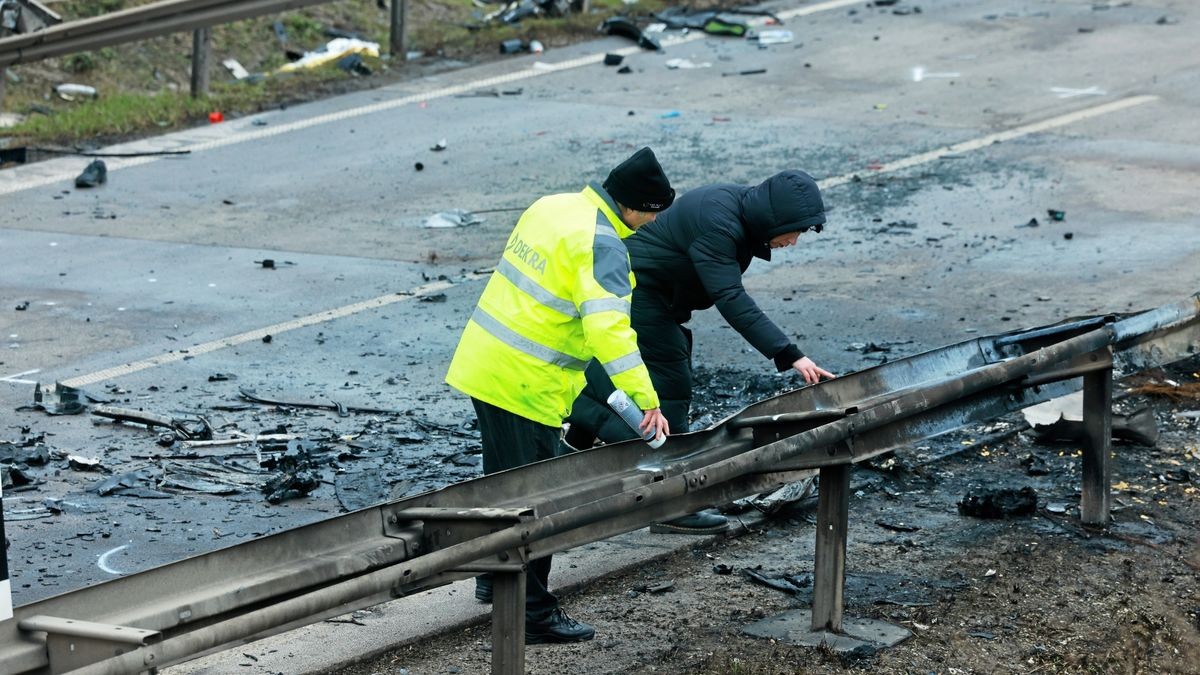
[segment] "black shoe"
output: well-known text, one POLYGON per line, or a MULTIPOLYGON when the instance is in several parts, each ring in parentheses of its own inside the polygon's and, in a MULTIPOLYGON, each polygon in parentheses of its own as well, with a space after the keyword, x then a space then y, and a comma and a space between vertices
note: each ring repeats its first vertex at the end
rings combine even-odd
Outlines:
POLYGON ((526 621, 525 634, 525 644, 571 643, 591 640, 595 634, 595 628, 588 624, 576 621, 570 617, 561 609, 557 609, 545 620, 538 622, 526 621))
POLYGON ((728 521, 725 516, 707 511, 701 511, 675 520, 651 525, 649 530, 653 533, 708 534, 723 532, 728 529, 728 521))
POLYGON ((95 187, 106 182, 107 169, 105 164, 101 159, 96 159, 90 163, 80 175, 75 180, 76 187, 83 188, 95 187))
POLYGON ((491 578, 482 576, 476 577, 475 598, 485 604, 491 604, 493 600, 493 587, 491 578))

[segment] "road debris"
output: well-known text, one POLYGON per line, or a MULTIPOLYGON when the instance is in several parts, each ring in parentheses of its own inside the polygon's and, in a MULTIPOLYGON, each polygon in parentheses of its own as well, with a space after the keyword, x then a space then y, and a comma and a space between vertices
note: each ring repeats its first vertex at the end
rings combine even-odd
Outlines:
POLYGON ((32 410, 43 411, 52 416, 82 414, 87 408, 83 400, 85 396, 82 390, 64 385, 56 382, 53 388, 43 389, 41 383, 35 384, 34 393, 34 403, 30 406, 17 407, 17 411, 32 410))
POLYGON ((1061 221, 1065 220, 1066 213, 1062 210, 1052 209, 1048 209, 1047 213, 1051 220, 1056 221, 1061 221))
POLYGON ((319 49, 307 52, 293 62, 284 65, 279 68, 277 72, 290 72, 303 69, 312 69, 341 59, 352 54, 363 55, 379 58, 380 54, 378 43, 354 39, 340 38, 335 38, 319 49))
POLYGON ((68 101, 73 101, 79 98, 98 98, 98 92, 93 86, 73 83, 64 83, 55 86, 54 91, 62 99, 68 101))
MULTIPOLYGON (((1112 413, 1112 438, 1150 447, 1156 445, 1159 435, 1157 422, 1152 412, 1146 407, 1128 415, 1112 413)), ((1083 420, 1074 420, 1061 416, 1058 420, 1050 424, 1036 424, 1031 427, 1039 442, 1053 442, 1060 441, 1077 442, 1083 440, 1086 436, 1083 420)))
POLYGON ((236 80, 245 80, 250 74, 238 60, 233 58, 228 58, 222 61, 222 64, 236 80))
POLYGON ((752 69, 737 71, 722 72, 722 76, 744 76, 760 74, 765 74, 768 70, 764 68, 760 68, 756 69, 752 69))
POLYGON ((119 422, 141 424, 151 428, 157 427, 166 428, 181 439, 192 440, 212 440, 213 430, 207 419, 200 417, 193 419, 180 419, 139 410, 134 410, 110 406, 102 405, 94 408, 91 414, 119 422))
POLYGON ((274 464, 279 473, 268 480, 262 488, 268 502, 272 504, 278 504, 286 500, 304 497, 320 486, 320 475, 310 455, 312 444, 302 441, 288 441, 287 450, 274 464))
POLYGON ((1005 488, 969 493, 958 503, 958 512, 965 516, 987 519, 1002 519, 1030 515, 1036 511, 1037 503, 1037 492, 1032 488, 1027 486, 1019 489, 1005 488))
POLYGON ((106 183, 107 179, 107 167, 103 160, 97 159, 89 163, 82 173, 75 178, 75 186, 78 188, 92 188, 106 183))
POLYGON ((431 229, 454 228, 471 226, 481 224, 487 219, 473 212, 462 209, 452 209, 433 214, 426 219, 422 226, 431 229))
POLYGON ((624 55, 613 53, 606 53, 604 59, 604 66, 618 66, 624 61, 624 55))
POLYGON ((655 51, 661 51, 662 47, 658 40, 652 37, 645 32, 632 20, 626 17, 618 16, 605 19, 596 31, 610 35, 614 35, 628 38, 644 49, 655 51))
POLYGON ((338 412, 339 416, 346 416, 346 413, 357 412, 375 414, 405 414, 405 410, 378 408, 366 406, 345 404, 335 401, 324 402, 320 401, 273 399, 258 394, 255 390, 243 387, 239 389, 239 393, 244 399, 258 403, 298 408, 309 408, 331 410, 338 412))

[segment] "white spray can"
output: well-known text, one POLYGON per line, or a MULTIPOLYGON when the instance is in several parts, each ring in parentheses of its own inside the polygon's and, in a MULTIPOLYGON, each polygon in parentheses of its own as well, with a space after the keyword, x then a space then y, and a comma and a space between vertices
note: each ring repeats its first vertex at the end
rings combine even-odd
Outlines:
MULTIPOLYGON (((643 412, 623 390, 617 389, 606 399, 608 404, 636 433, 641 434, 639 427, 644 417, 643 412)), ((650 447, 656 449, 662 446, 666 440, 665 436, 655 437, 655 430, 650 430, 642 436, 650 447)))

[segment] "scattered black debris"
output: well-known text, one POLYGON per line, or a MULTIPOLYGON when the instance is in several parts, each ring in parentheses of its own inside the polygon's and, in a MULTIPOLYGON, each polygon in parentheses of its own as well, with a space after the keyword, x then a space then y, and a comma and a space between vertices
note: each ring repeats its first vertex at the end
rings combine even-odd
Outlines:
POLYGON ((1056 221, 1063 221, 1065 218, 1065 211, 1061 210, 1053 209, 1048 209, 1047 213, 1051 220, 1056 221))
POLYGON ((429 149, 434 152, 440 152, 446 150, 448 146, 446 139, 441 139, 436 143, 429 149))
POLYGON ((968 636, 983 639, 989 640, 993 640, 997 637, 994 633, 982 631, 977 631, 968 633, 968 636))
POLYGON ((893 6, 897 4, 900 0, 874 0, 873 5, 877 7, 882 7, 893 6))
POLYGON ((1051 472, 1045 459, 1033 453, 1030 453, 1020 460, 1021 465, 1023 466, 1026 474, 1030 476, 1040 476, 1047 475, 1051 472))
POLYGON ((606 53, 604 59, 604 65, 609 66, 618 66, 624 61, 624 55, 613 53, 606 53))
POLYGON ((30 301, 22 301, 15 306, 15 311, 26 311, 30 305, 30 301))
POLYGON ((615 35, 628 38, 634 41, 641 47, 648 50, 657 51, 662 50, 661 44, 655 39, 647 34, 630 19, 621 16, 607 18, 598 28, 598 32, 602 32, 608 35, 615 35))
POLYGON ((445 303, 447 299, 446 293, 435 293, 437 294, 424 295, 419 298, 419 302, 428 303, 445 303))
MULTIPOLYGON (((298 408, 310 408, 340 411, 357 412, 377 414, 405 414, 405 410, 387 409, 356 405, 349 405, 334 401, 327 402, 273 399, 260 395, 253 389, 242 387, 238 391, 244 399, 257 403, 298 408)), ((281 431, 269 433, 286 433, 286 428, 281 431)))
POLYGON ((635 586, 633 590, 639 593, 648 593, 657 594, 675 590, 675 583, 672 579, 655 584, 646 584, 635 586))
POLYGON ((75 186, 78 188, 92 188, 106 183, 107 179, 107 168, 104 160, 96 159, 91 162, 80 175, 75 178, 75 186))
POLYGON ((280 472, 268 480, 261 490, 270 504, 278 504, 286 500, 307 496, 320 485, 320 475, 310 455, 311 444, 301 441, 288 441, 287 451, 274 462, 274 467, 280 472))
POLYGON ((14 465, 18 464, 38 466, 44 466, 49 460, 49 450, 43 445, 39 443, 28 445, 21 445, 5 442, 0 442, 0 463, 14 465))
POLYGON ((499 53, 504 54, 514 54, 529 50, 527 44, 522 40, 518 38, 512 38, 510 39, 502 40, 499 44, 499 53))
MULTIPOLYGON (((1159 436, 1159 431, 1156 418, 1150 408, 1143 408, 1129 414, 1113 413, 1112 418, 1112 435, 1114 439, 1150 447, 1156 446, 1159 436)), ((1085 424, 1079 420, 1069 420, 1061 416, 1056 422, 1046 425, 1040 424, 1032 427, 1038 442, 1078 442, 1085 438, 1085 424)))
POLYGON ((367 66, 360 53, 351 53, 339 59, 336 64, 339 69, 356 76, 369 76, 373 74, 372 70, 367 66))
POLYGON ((1178 470, 1167 470, 1162 476, 1165 481, 1182 483, 1191 482, 1192 478, 1190 472, 1184 469, 1180 469, 1178 470))
POLYGON ((273 339, 272 335, 268 334, 263 336, 262 341, 263 343, 270 344, 273 340, 273 339))
POLYGON ((207 382, 215 382, 236 380, 237 376, 233 374, 225 373, 215 373, 207 377, 207 382))
POLYGON ((1156 25, 1174 25, 1179 23, 1178 19, 1164 15, 1155 21, 1156 25))
POLYGON ((1063 237, 1065 240, 1069 240, 1073 239, 1073 233, 1071 232, 1068 232, 1064 233, 1063 237))
POLYGON ((273 259, 268 258, 261 261, 258 261, 263 269, 276 269, 275 262, 273 259))
POLYGON ((173 495, 156 489, 159 485, 162 475, 161 470, 151 467, 146 467, 136 470, 111 476, 92 486, 90 490, 102 496, 128 496, 146 499, 169 499, 173 495))
POLYGON ((966 495, 958 504, 959 513, 965 516, 988 519, 1000 519, 1028 515, 1036 512, 1037 502, 1037 492, 1032 488, 1027 486, 1019 489, 1004 488, 966 495))
POLYGON ((731 19, 724 15, 736 14, 766 16, 774 19, 776 23, 783 24, 780 20, 770 12, 755 10, 744 10, 737 8, 725 8, 714 10, 693 11, 686 7, 669 7, 653 15, 655 19, 665 24, 668 28, 678 30, 700 30, 708 34, 735 37, 745 37, 749 31, 749 25, 744 22, 731 19))
POLYGON ((414 165, 414 169, 417 171, 421 171, 425 168, 423 163, 421 162, 416 162, 414 165))
MULTIPOLYGON (((632 68, 628 64, 618 69, 617 72, 619 74, 629 74, 633 72, 632 68)), ((630 115, 634 114, 631 110, 630 115)))
POLYGON ((737 71, 722 72, 722 76, 743 76, 761 74, 765 74, 768 70, 764 68, 757 69, 752 69, 737 71))
POLYGON ((731 575, 734 570, 732 566, 722 563, 718 563, 712 567, 714 573, 718 575, 731 575))
POLYGON ((811 573, 804 573, 792 575, 786 575, 768 576, 752 569, 742 569, 743 575, 753 582, 791 594, 798 594, 804 589, 811 587, 813 581, 811 573))
POLYGON ((875 524, 886 529, 898 532, 910 533, 918 531, 922 528, 918 526, 910 525, 900 522, 891 522, 880 519, 876 519, 875 524))
POLYGON ((1031 218, 1029 221, 1023 224, 1015 226, 1017 228, 1035 228, 1041 226, 1037 218, 1031 218))
POLYGON ((101 405, 92 410, 92 414, 124 423, 130 423, 143 424, 149 428, 160 427, 168 429, 180 438, 192 440, 211 440, 213 436, 213 430, 207 419, 200 417, 192 419, 183 419, 137 410, 101 405))

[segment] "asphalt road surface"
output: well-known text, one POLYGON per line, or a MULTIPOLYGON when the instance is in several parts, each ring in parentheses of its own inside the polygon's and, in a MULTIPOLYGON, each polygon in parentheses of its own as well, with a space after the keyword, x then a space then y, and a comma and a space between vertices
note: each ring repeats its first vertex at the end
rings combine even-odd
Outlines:
MULTIPOLYGON (((906 0, 891 8, 861 2, 772 3, 795 40, 774 45, 700 35, 666 36, 661 54, 609 38, 114 147, 113 151, 191 150, 190 155, 110 160, 107 186, 77 191, 71 182, 88 160, 65 158, 0 172, 0 442, 42 435, 54 450, 100 459, 114 473, 156 462, 155 434, 89 419, 15 410, 32 402, 33 382, 72 384, 121 405, 172 414, 236 401, 238 386, 308 398, 334 397, 409 412, 397 418, 340 418, 332 412, 285 416, 268 409, 228 414, 230 427, 253 433, 279 425, 361 437, 412 471, 385 475, 384 494, 407 494, 472 475, 469 402, 441 382, 453 345, 519 211, 490 211, 482 224, 452 229, 422 228, 427 216, 446 210, 520 209, 545 193, 577 190, 643 145, 652 146, 679 191, 716 181, 757 182, 784 168, 802 168, 821 180, 830 212, 827 229, 753 267, 746 283, 763 308, 821 365, 840 373, 874 364, 856 345, 873 342, 899 357, 983 334, 1048 323, 1070 316, 1148 308, 1200 291, 1200 56, 1195 40, 1200 9, 1185 0, 1109 3, 1090 0, 930 0, 919 9, 906 0), (634 72, 623 75, 602 64, 603 53, 622 50, 634 72), (426 447, 388 441, 427 433, 439 456, 425 462, 426 447), (671 59, 686 59, 698 67, 669 69, 671 59)), ((79 472, 62 457, 32 471, 45 484, 4 496, 16 604, 340 513, 333 476, 312 497, 270 506, 254 490, 228 496, 182 491, 166 501, 98 496, 85 488, 105 476, 79 472), (44 512, 47 497, 72 503, 61 515, 44 512)), ((698 364, 762 374, 771 369, 711 311, 694 318, 698 364)))

